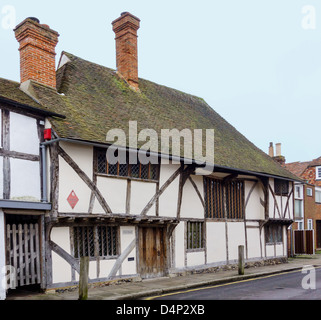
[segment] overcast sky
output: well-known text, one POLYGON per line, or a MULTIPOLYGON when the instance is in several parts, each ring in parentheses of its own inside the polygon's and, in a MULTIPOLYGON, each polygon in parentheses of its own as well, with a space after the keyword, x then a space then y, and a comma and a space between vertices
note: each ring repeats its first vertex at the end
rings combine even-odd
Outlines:
POLYGON ((115 69, 115 43, 111 22, 120 16, 121 12, 128 11, 141 19, 141 27, 139 31, 139 77, 201 97, 214 109, 260 149, 268 151, 269 142, 282 142, 282 152, 288 162, 311 160, 321 155, 321 2, 316 0, 183 0, 160 1, 148 0, 100 0, 84 1, 64 0, 46 1, 30 0, 26 1, 0 0, 0 77, 19 81, 19 60, 18 45, 8 24, 12 24, 12 15, 8 16, 10 7, 15 13, 15 25, 31 15, 60 33, 59 43, 57 47, 57 62, 63 49, 84 59, 115 69))

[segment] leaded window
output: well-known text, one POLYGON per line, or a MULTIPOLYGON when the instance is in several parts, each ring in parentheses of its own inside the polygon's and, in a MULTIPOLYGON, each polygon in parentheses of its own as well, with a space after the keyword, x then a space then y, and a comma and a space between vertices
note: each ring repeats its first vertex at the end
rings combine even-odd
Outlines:
POLYGON ((202 222, 187 222, 187 248, 188 250, 197 249, 204 249, 204 223, 202 222))
POLYGON ((74 257, 77 258, 87 256, 91 258, 100 257, 114 257, 118 255, 118 228, 114 226, 78 226, 73 228, 73 247, 74 257))
POLYGON ((226 217, 228 219, 244 219, 244 181, 240 180, 236 180, 228 181, 224 182, 223 180, 208 178, 204 178, 204 187, 205 207, 206 217, 209 218, 222 219, 226 217))
MULTIPOLYGON (((128 161, 124 164, 120 163, 112 164, 108 162, 106 155, 106 149, 96 149, 96 157, 95 155, 96 160, 95 171, 99 174, 106 174, 112 176, 126 177, 131 178, 135 178, 145 180, 150 180, 157 181, 159 174, 159 165, 155 164, 149 163, 145 165, 140 163, 133 164, 129 164, 128 161)), ((129 158, 127 153, 126 161, 129 158)))

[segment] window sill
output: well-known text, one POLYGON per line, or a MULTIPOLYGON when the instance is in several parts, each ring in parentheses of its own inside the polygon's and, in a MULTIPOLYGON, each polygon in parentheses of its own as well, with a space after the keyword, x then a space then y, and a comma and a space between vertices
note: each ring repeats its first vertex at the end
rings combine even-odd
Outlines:
POLYGON ((201 252, 205 252, 205 248, 200 248, 198 249, 187 249, 186 252, 189 253, 201 252))
POLYGON ((126 176, 118 176, 107 174, 99 173, 95 173, 96 176, 111 178, 118 179, 128 180, 137 181, 152 183, 158 183, 158 180, 146 179, 132 177, 126 176))

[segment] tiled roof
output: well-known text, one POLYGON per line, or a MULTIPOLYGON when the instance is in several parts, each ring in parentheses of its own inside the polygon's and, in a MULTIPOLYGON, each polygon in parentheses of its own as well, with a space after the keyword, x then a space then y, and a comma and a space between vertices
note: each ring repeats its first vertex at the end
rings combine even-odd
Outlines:
MULTIPOLYGON (((255 146, 217 113, 201 98, 142 79, 139 79, 140 92, 133 91, 113 70, 82 59, 71 54, 64 52, 69 61, 57 70, 57 92, 45 86, 33 82, 33 91, 37 99, 42 105, 37 107, 65 115, 67 119, 50 119, 53 127, 59 137, 102 143, 106 143, 106 134, 108 130, 115 128, 123 129, 128 134, 128 121, 137 121, 139 131, 148 128, 154 129, 160 135, 161 129, 215 129, 215 165, 241 170, 267 174, 293 179, 298 178, 283 168, 266 154, 255 146)), ((17 99, 36 105, 34 101, 19 91, 16 84, 13 92, 9 93, 13 98, 17 93, 17 99)), ((138 143, 138 148, 147 142, 138 143)))

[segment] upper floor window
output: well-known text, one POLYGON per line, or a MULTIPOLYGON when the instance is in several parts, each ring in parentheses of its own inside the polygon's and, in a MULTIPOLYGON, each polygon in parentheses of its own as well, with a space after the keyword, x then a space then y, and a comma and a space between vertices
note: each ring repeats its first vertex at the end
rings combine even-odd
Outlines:
POLYGON ((276 179, 274 181, 274 191, 276 195, 287 196, 289 192, 289 182, 284 180, 276 179))
POLYGON ((244 219, 244 182, 240 180, 233 180, 228 182, 224 182, 221 180, 208 178, 204 178, 204 189, 206 217, 209 218, 221 218, 234 219, 244 219))
POLYGON ((321 203, 321 189, 318 188, 318 190, 316 187, 315 192, 315 202, 317 203, 321 203))
POLYGON ((321 166, 317 166, 319 167, 316 167, 316 178, 317 180, 321 180, 321 166))
MULTIPOLYGON (((117 162, 116 164, 109 163, 107 158, 106 149, 95 149, 95 161, 96 159, 95 169, 96 173, 102 174, 106 174, 112 176, 135 178, 145 180, 157 181, 159 178, 159 165, 150 163, 146 164, 147 165, 139 163, 134 164, 130 164, 128 160, 125 164, 117 162)), ((129 158, 127 152, 127 159, 129 158)))
POLYGON ((307 196, 311 196, 312 197, 313 196, 313 192, 312 188, 307 188, 307 196))

